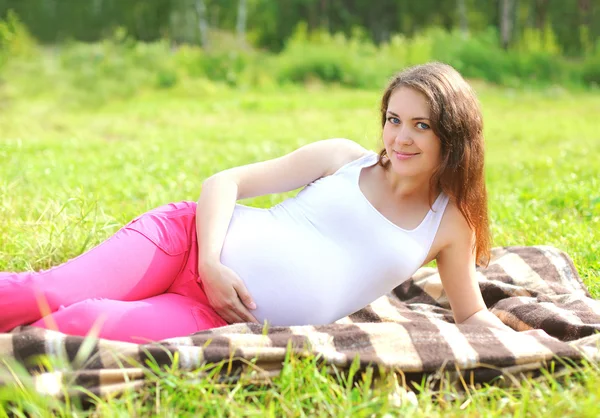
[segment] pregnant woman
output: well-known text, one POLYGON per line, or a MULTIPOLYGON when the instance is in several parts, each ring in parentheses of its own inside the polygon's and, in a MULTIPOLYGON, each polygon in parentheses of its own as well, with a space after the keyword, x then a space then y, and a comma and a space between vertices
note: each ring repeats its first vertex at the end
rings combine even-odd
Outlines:
POLYGON ((381 100, 382 151, 372 152, 348 139, 330 139, 308 144, 280 158, 225 170, 205 179, 199 201, 171 203, 137 217, 100 245, 61 265, 42 272, 0 272, 0 332, 6 332, 22 324, 48 328, 74 335, 87 335, 93 328, 100 337, 117 340, 143 342, 184 335, 237 322, 266 322, 275 325, 327 324, 355 312, 410 278, 418 268, 435 259, 456 323, 470 323, 507 329, 503 323, 486 309, 476 280, 475 263, 486 264, 490 250, 486 190, 484 180, 484 147, 481 110, 472 89, 452 67, 437 62, 406 69, 392 79, 381 100), (298 194, 267 210, 235 204, 237 200, 304 187, 298 194))

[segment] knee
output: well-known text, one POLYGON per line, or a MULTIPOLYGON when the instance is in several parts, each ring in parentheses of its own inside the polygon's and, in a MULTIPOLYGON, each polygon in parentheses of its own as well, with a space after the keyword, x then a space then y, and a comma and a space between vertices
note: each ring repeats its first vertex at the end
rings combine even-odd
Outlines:
POLYGON ((33 324, 35 326, 41 326, 45 328, 55 328, 59 331, 66 334, 84 336, 89 334, 98 335, 107 317, 106 306, 106 299, 88 299, 65 307, 60 307, 59 310, 50 315, 51 318, 45 317, 33 324))

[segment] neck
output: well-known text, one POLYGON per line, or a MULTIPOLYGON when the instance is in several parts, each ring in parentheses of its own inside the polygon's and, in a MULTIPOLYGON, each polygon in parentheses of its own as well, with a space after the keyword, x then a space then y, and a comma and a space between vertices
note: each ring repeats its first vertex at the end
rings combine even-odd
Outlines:
MULTIPOLYGON (((384 175, 393 199, 399 201, 414 200, 425 201, 429 202, 429 200, 431 189, 429 176, 413 176, 409 177, 403 176, 399 176, 389 167, 384 170, 384 175)), ((436 194, 440 193, 436 190, 436 194)))

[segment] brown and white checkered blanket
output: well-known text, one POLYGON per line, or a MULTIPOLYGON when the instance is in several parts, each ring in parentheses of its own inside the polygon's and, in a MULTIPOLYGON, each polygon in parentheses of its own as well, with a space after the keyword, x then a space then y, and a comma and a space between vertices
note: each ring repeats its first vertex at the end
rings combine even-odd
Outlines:
POLYGON ((65 388, 80 386, 100 395, 143 386, 146 381, 148 359, 159 365, 170 365, 176 352, 180 369, 195 370, 207 363, 228 361, 229 379, 251 368, 259 380, 278 375, 288 347, 297 355, 317 355, 328 370, 348 368, 357 355, 362 369, 372 365, 382 366, 383 370, 400 372, 408 380, 466 377, 470 382, 488 382, 502 375, 513 379, 535 373, 556 359, 578 362, 584 358, 597 362, 600 358, 600 335, 594 332, 600 328, 600 302, 591 298, 567 255, 551 246, 495 248, 490 266, 478 271, 478 279, 488 308, 512 328, 519 330, 541 328, 554 338, 495 330, 477 326, 455 325, 436 270, 424 267, 410 280, 363 309, 330 325, 314 326, 272 327, 266 332, 257 324, 236 324, 158 343, 140 345, 129 343, 81 338, 29 327, 9 334, 0 334, 0 385, 15 384, 15 369, 28 370, 30 383, 40 392, 61 395, 65 388), (46 372, 31 360, 41 355, 51 355, 63 365, 46 372))

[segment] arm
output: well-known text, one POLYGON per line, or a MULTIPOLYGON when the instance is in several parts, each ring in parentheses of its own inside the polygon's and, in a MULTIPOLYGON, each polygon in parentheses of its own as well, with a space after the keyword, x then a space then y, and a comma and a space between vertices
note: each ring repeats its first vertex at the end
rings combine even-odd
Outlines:
POLYGON ((331 174, 344 164, 363 155, 367 151, 352 141, 344 139, 331 139, 317 142, 306 145, 282 157, 262 162, 229 169, 216 174, 204 181, 197 207, 196 218, 198 249, 198 271, 201 277, 208 300, 217 313, 229 323, 250 321, 257 322, 248 310, 256 307, 242 280, 230 269, 220 263, 220 255, 237 200, 267 194, 294 190, 324 176, 331 174))
POLYGON ((452 309, 456 324, 475 324, 507 330, 513 330, 488 310, 481 294, 477 280, 475 267, 474 234, 463 216, 455 206, 449 206, 445 215, 446 219, 446 230, 445 236, 451 237, 446 245, 439 253, 436 259, 441 280, 452 309))
MULTIPOLYGON (((515 331, 507 326, 495 315, 488 310, 481 294, 476 277, 474 245, 474 234, 458 209, 453 206, 449 206, 444 217, 446 230, 444 235, 449 237, 448 244, 438 253, 437 260, 439 273, 445 291, 453 311, 456 324, 464 324, 479 325, 507 331, 515 331)), ((540 329, 535 329, 520 332, 532 336, 544 338, 551 338, 546 332, 540 329)))
POLYGON ((217 173, 204 181, 197 208, 196 224, 199 249, 199 262, 202 266, 218 263, 226 232, 231 219, 236 201, 242 199, 269 194, 287 192, 306 185, 319 178, 331 174, 344 164, 363 155, 366 151, 363 147, 348 139, 329 139, 308 144, 284 156, 274 159, 233 168, 217 173))

